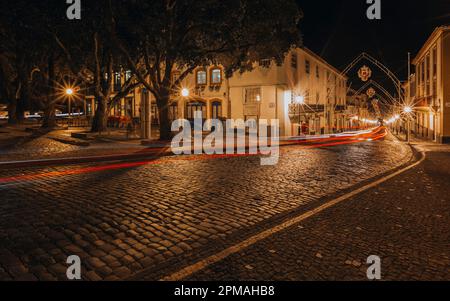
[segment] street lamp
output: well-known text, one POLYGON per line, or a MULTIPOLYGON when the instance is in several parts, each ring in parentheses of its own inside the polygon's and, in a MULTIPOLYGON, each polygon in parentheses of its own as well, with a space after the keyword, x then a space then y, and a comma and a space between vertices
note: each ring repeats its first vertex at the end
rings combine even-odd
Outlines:
POLYGON ((411 114, 413 112, 413 108, 410 106, 405 106, 404 109, 404 113, 407 114, 411 114))
POLYGON ((301 116, 303 105, 305 105, 305 100, 304 96, 300 95, 297 95, 295 98, 295 102, 296 102, 298 106, 299 122, 299 135, 302 135, 303 133, 302 131, 301 116))
POLYGON ((64 92, 68 99, 68 116, 70 119, 72 111, 71 107, 71 103, 72 97, 73 97, 75 93, 75 89, 71 87, 66 87, 68 88, 65 88, 64 92))
POLYGON ((413 113, 413 109, 411 106, 407 105, 403 108, 403 112, 406 114, 407 124, 407 140, 409 144, 411 141, 411 113, 413 113))
POLYGON ((440 99, 436 101, 434 98, 433 103, 431 106, 432 113, 434 114, 433 122, 434 134, 434 140, 436 143, 438 139, 437 132, 437 125, 438 127, 437 121, 438 113, 440 109, 440 105, 441 103, 440 99))
POLYGON ((67 88, 65 91, 66 95, 71 96, 74 94, 74 90, 71 88, 67 88))
POLYGON ((185 88, 184 87, 181 91, 182 98, 183 97, 189 97, 190 93, 189 89, 185 88))

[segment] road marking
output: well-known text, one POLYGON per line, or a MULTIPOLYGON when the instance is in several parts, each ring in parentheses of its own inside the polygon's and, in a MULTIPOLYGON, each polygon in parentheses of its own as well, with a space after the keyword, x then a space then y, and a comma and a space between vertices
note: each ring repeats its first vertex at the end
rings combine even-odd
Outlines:
POLYGON ((315 215, 324 211, 357 195, 381 184, 421 164, 426 158, 426 154, 421 151, 421 159, 411 165, 369 184, 328 202, 322 205, 317 208, 302 214, 274 227, 264 231, 249 238, 214 255, 208 257, 178 271, 161 279, 163 281, 180 281, 195 273, 200 271, 211 265, 212 265, 221 261, 233 254, 237 253, 273 235, 289 228, 315 215))

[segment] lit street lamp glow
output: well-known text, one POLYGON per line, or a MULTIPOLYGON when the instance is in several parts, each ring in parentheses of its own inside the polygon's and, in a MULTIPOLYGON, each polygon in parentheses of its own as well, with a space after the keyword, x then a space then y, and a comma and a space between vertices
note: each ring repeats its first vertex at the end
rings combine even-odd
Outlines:
POLYGON ((184 87, 181 91, 181 95, 184 97, 189 97, 190 93, 189 89, 185 88, 184 87))
POLYGON ((404 113, 409 114, 413 112, 413 108, 410 106, 405 106, 404 111, 404 113))
POLYGON ((301 96, 296 96, 295 99, 296 103, 301 105, 305 104, 305 99, 304 97, 300 95, 301 96))
POLYGON ((71 88, 67 88, 65 91, 66 95, 71 96, 74 94, 74 90, 71 88))

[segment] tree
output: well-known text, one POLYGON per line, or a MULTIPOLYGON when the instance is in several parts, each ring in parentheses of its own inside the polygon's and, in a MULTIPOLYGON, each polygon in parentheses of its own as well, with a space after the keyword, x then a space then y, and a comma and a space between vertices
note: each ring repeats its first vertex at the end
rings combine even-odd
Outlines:
POLYGON ((104 132, 107 128, 107 119, 111 110, 113 105, 126 96, 135 88, 139 85, 134 76, 127 78, 126 82, 117 89, 113 86, 113 81, 115 74, 127 68, 127 62, 122 59, 120 52, 116 51, 111 41, 108 29, 111 18, 108 16, 110 11, 107 0, 90 1, 84 4, 84 11, 82 20, 76 22, 70 21, 66 21, 63 28, 58 32, 54 31, 53 36, 59 48, 64 54, 65 60, 70 71, 75 80, 79 83, 92 88, 95 99, 97 105, 91 131, 94 132, 104 132), (76 36, 70 34, 70 32, 77 32, 76 36))
POLYGON ((120 0, 108 2, 111 12, 110 34, 114 43, 124 56, 139 82, 152 93, 156 100, 159 112, 161 140, 169 140, 171 135, 168 113, 168 107, 171 95, 174 91, 179 89, 180 84, 196 67, 220 63, 225 69, 225 73, 228 78, 236 71, 244 72, 252 69, 255 62, 261 59, 271 58, 281 63, 290 48, 301 44, 301 38, 298 28, 298 23, 302 15, 294 0, 205 0, 201 1, 191 0, 120 0), (172 83, 172 72, 176 69, 182 72, 177 80, 172 83))
POLYGON ((8 105, 8 122, 12 124, 23 121, 24 117, 24 111, 28 101, 29 85, 29 75, 32 69, 31 65, 33 60, 33 48, 31 48, 32 35, 30 33, 30 25, 26 19, 29 15, 28 4, 26 1, 17 1, 13 3, 7 2, 2 3, 0 9, 0 39, 2 42, 0 45, 0 73, 1 89, 0 94, 6 101, 8 105))

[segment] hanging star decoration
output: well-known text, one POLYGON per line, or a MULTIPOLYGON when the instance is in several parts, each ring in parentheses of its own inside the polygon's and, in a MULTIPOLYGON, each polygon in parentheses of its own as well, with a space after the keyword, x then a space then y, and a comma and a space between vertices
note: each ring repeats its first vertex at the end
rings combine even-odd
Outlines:
POLYGON ((368 67, 364 65, 364 66, 359 69, 358 74, 359 78, 364 82, 366 82, 371 78, 372 74, 372 70, 368 67))
POLYGON ((369 88, 366 93, 368 97, 369 96, 371 98, 375 96, 376 92, 374 89, 375 88, 369 88))

